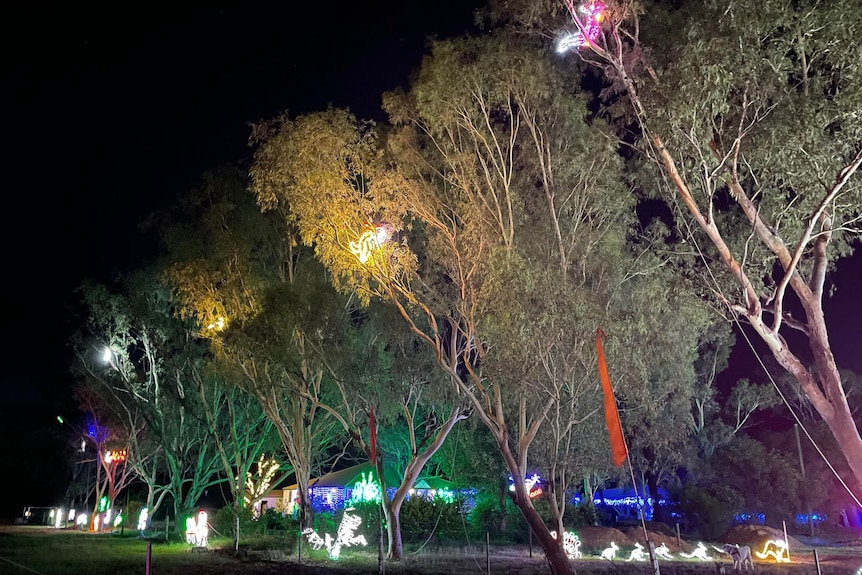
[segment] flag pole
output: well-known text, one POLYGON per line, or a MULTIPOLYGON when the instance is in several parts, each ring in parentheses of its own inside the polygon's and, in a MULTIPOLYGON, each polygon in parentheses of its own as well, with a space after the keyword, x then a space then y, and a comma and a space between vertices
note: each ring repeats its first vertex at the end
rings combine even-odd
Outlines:
POLYGON ((637 485, 626 439, 622 427, 604 353, 602 340, 605 335, 601 328, 597 328, 596 335, 596 343, 599 372, 603 390, 606 424, 608 428, 612 451, 613 462, 616 467, 621 466, 623 460, 627 460, 643 532, 651 564, 656 575, 660 575, 659 565, 654 552, 653 545, 650 541, 645 522, 643 509, 640 505, 637 485))

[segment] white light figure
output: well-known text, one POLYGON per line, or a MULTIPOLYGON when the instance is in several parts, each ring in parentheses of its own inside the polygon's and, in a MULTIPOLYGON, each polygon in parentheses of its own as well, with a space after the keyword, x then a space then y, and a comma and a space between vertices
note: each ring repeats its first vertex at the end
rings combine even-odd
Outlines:
MULTIPOLYGON (((338 529, 336 538, 333 542, 331 535, 327 534, 322 538, 311 528, 307 528, 301 533, 307 536, 309 542, 315 549, 326 548, 329 554, 330 559, 335 560, 339 559, 341 548, 357 545, 367 545, 366 539, 361 535, 355 536, 354 531, 358 528, 362 521, 360 517, 356 515, 349 514, 345 512, 338 529)), ((352 508, 345 511, 352 511, 352 508)))
POLYGON ((62 508, 60 509, 59 509, 55 516, 55 520, 54 525, 55 528, 60 528, 63 522, 63 512, 62 508))
POLYGON ((137 525, 137 529, 142 532, 146 530, 148 522, 148 509, 144 506, 140 511, 138 520, 137 525))
POLYGON ((122 513, 119 513, 114 520, 113 525, 115 528, 120 526, 123 521, 123 517, 122 513))
POLYGON ((87 515, 86 513, 82 513, 77 515, 76 520, 76 525, 80 528, 85 528, 87 524, 87 515))
POLYGON ((787 544, 784 540, 778 539, 774 540, 769 540, 765 543, 762 552, 755 552, 756 556, 761 559, 765 559, 771 556, 779 563, 789 563, 790 561, 787 544))
POLYGON ((610 561, 614 561, 616 553, 619 549, 616 543, 612 541, 609 548, 604 549, 601 553, 601 558, 610 561))
POLYGON ((208 515, 205 510, 200 510, 197 517, 196 534, 196 546, 202 548, 207 547, 208 541, 208 515))
POLYGON ((104 512, 104 517, 102 521, 102 529, 110 527, 110 522, 112 514, 112 510, 108 508, 108 510, 104 512))
POLYGON ((196 537, 197 533, 196 524, 195 518, 190 516, 186 520, 186 527, 185 532, 186 540, 187 544, 194 545, 196 544, 196 537))
POLYGON ((581 542, 578 536, 574 532, 565 531, 563 540, 565 553, 571 558, 581 558, 582 554, 580 551, 581 542))
POLYGON ((374 249, 378 248, 389 240, 391 233, 387 227, 383 225, 364 231, 356 242, 351 241, 349 244, 350 251, 359 259, 360 263, 364 264, 369 260, 374 249))
POLYGON ((660 558, 667 560, 672 560, 673 558, 672 554, 670 553, 669 548, 663 542, 659 547, 655 549, 655 554, 660 558))
MULTIPOLYGON (((568 531, 564 531, 563 540, 564 551, 569 558, 581 558, 582 554, 580 550, 581 543, 578 535, 573 532, 568 531)), ((550 534, 555 540, 557 537, 557 531, 551 531, 550 534)))
POLYGON ((644 561, 648 559, 641 544, 636 542, 635 545, 635 549, 632 550, 629 557, 625 560, 626 562, 637 561, 644 561))
POLYGON ((699 542, 695 550, 691 553, 685 553, 681 552, 679 555, 687 559, 696 558, 702 561, 710 561, 713 559, 707 555, 708 551, 707 547, 705 546, 703 542, 699 542))
POLYGON ((68 517, 68 521, 70 522, 74 522, 76 515, 76 510, 74 509, 70 509, 68 517))

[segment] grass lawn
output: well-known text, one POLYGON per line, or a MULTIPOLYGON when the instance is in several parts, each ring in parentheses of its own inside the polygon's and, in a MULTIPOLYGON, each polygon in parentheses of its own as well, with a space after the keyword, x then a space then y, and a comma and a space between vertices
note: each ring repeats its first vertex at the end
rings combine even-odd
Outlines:
MULTIPOLYGON (((20 526, 0 527, 0 575, 145 575, 147 542, 136 537, 86 533, 74 530, 58 530, 42 527, 20 526)), ((302 564, 294 554, 277 551, 249 551, 235 557, 229 541, 214 539, 207 551, 192 551, 186 543, 152 542, 151 575, 373 575, 377 573, 377 557, 371 548, 357 553, 346 553, 342 560, 336 563, 327 560, 324 551, 310 553, 304 546, 302 564)), ((461 575, 482 575, 487 573, 487 558, 481 549, 468 553, 450 550, 409 555, 400 563, 386 563, 386 575, 438 575, 454 573, 461 575)), ((490 551, 491 575, 536 575, 549 573, 547 564, 536 550, 531 558, 524 549, 501 547, 490 551)), ((862 548, 836 550, 823 548, 820 554, 824 575, 855 575, 862 566, 862 548)), ((573 562, 579 575, 623 573, 630 575, 644 575, 652 573, 648 565, 621 562, 611 563, 593 558, 573 562)), ((763 575, 806 575, 815 573, 812 560, 800 557, 791 565, 757 563, 757 572, 763 575)), ((716 573, 716 563, 681 561, 661 564, 663 575, 704 575, 716 573)), ((729 563, 723 562, 728 574, 732 573, 729 563)))

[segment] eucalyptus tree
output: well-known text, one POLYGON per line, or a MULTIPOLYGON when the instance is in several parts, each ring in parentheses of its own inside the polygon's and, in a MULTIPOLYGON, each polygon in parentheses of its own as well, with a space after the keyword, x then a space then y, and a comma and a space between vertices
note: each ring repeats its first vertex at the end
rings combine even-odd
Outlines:
POLYGON ((563 90, 568 80, 539 49, 504 36, 436 43, 409 93, 387 95, 383 101, 393 126, 382 143, 373 125, 360 122, 341 109, 294 118, 282 117, 255 128, 261 141, 252 170, 254 190, 264 210, 288 203, 300 236, 332 274, 333 285, 367 303, 378 298, 394 306, 415 335, 430 348, 441 371, 491 433, 514 483, 513 499, 544 548, 553 573, 569 573, 572 568, 554 531, 561 532, 569 459, 563 457, 542 469, 550 486, 558 490, 552 526, 546 525, 532 502, 524 480, 534 472, 529 453, 551 412, 561 415, 557 440, 561 456, 571 445, 566 438, 589 412, 571 411, 595 370, 593 346, 597 324, 613 334, 608 349, 623 374, 633 374, 639 364, 623 350, 637 344, 638 320, 651 309, 630 307, 641 278, 661 271, 662 263, 643 267, 625 239, 636 223, 634 200, 621 181, 615 142, 603 122, 585 123, 586 99, 563 90))
MULTIPOLYGON (((195 389, 194 374, 205 360, 204 349, 189 330, 189 326, 175 317, 168 291, 157 276, 158 267, 131 273, 116 287, 88 282, 80 289, 87 316, 73 343, 76 350, 76 369, 93 381, 100 394, 106 397, 127 430, 141 425, 151 459, 133 458, 137 463, 136 472, 149 486, 148 505, 152 512, 165 495, 157 493, 162 489, 172 496, 175 517, 193 508, 205 490, 225 480, 218 474, 219 460, 195 389)), ((135 448, 142 449, 145 445, 138 443, 135 448)))
POLYGON ((331 340, 335 325, 347 318, 342 299, 336 297, 327 283, 321 267, 298 247, 283 219, 261 213, 245 186, 243 174, 239 169, 228 167, 204 174, 200 185, 185 195, 177 206, 158 223, 167 263, 165 277, 177 302, 179 315, 194 324, 196 335, 206 343, 214 358, 214 371, 230 386, 254 400, 278 436, 297 479, 300 497, 300 520, 305 525, 310 518, 309 482, 318 460, 334 438, 334 420, 320 407, 329 391, 326 367, 319 352, 331 340))
POLYGON ((508 3, 504 8, 516 21, 540 28, 550 23, 573 30, 578 57, 602 75, 605 111, 616 123, 621 139, 640 153, 637 158, 651 161, 638 175, 640 186, 660 193, 672 210, 678 235, 670 247, 699 256, 686 272, 703 277, 703 291, 713 297, 719 311, 748 325, 795 381, 830 429, 858 483, 862 482, 862 439, 847 403, 846 393, 832 352, 822 298, 828 290, 827 272, 853 250, 862 214, 862 184, 857 173, 862 160, 862 86, 858 80, 862 58, 862 48, 856 37, 862 14, 853 0, 824 3, 811 0, 790 3, 777 1, 646 3, 623 0, 580 4, 565 1, 508 3))

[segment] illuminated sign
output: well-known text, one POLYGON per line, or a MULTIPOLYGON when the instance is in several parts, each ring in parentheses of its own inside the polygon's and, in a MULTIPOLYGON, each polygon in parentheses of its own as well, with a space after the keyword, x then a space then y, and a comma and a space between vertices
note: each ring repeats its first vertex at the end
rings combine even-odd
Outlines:
POLYGON ((127 449, 121 449, 119 450, 115 450, 107 451, 104 456, 105 462, 109 464, 113 462, 121 462, 126 460, 127 454, 127 449))
MULTIPOLYGON (((541 483, 541 477, 537 474, 533 474, 532 476, 524 479, 525 488, 531 499, 535 498, 543 494, 541 483)), ((514 492, 515 490, 513 479, 509 476, 509 480, 513 482, 509 487, 510 491, 514 492)))

